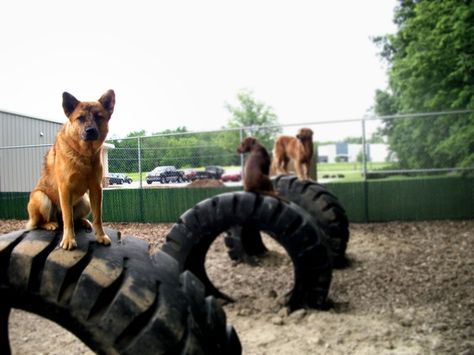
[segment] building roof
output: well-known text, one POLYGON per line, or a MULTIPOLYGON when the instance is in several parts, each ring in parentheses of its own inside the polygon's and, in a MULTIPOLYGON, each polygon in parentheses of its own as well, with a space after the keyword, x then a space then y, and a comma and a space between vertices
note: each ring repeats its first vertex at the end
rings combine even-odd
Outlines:
POLYGON ((19 116, 26 118, 42 121, 46 122, 62 124, 64 123, 64 121, 60 121, 42 118, 36 117, 29 115, 16 112, 2 109, 0 109, 0 113, 2 113, 19 116))

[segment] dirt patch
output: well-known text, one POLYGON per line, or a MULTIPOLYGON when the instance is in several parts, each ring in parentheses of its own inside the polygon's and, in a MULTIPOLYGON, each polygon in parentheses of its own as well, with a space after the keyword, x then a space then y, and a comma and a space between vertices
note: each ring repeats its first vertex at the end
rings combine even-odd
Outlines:
MULTIPOLYGON (((300 310, 290 314, 281 303, 282 296, 292 287, 293 279, 292 265, 283 249, 267 236, 263 240, 270 250, 268 255, 259 259, 259 266, 232 263, 228 257, 222 238, 218 238, 209 251, 206 262, 208 272, 213 282, 237 301, 225 306, 228 322, 235 327, 243 345, 244 354, 436 354, 474 354, 474 221, 435 221, 428 222, 369 224, 352 224, 348 253, 351 265, 344 270, 334 270, 330 293, 334 306, 330 311, 300 310)), ((15 354, 65 354, 83 354, 86 350, 83 344, 59 327, 51 328, 48 321, 22 311, 14 310, 10 318, 10 339, 15 354)), ((120 230, 124 234, 144 238, 156 248, 160 246, 170 224, 108 224, 108 227, 120 230)), ((0 222, 0 233, 23 228, 25 221, 4 221, 0 222)))
POLYGON ((194 187, 198 188, 199 187, 221 187, 225 186, 225 184, 219 180, 211 179, 203 179, 199 180, 196 180, 185 186, 188 187, 194 187))

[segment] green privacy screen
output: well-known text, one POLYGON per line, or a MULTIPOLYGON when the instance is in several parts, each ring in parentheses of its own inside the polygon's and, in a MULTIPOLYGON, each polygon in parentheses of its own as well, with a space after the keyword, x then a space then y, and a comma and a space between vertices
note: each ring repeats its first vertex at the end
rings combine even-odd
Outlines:
MULTIPOLYGON (((450 177, 441 177, 437 178, 410 178, 395 180, 377 180, 365 182, 341 183, 326 183, 327 188, 336 195, 346 211, 351 222, 383 222, 397 220, 405 221, 447 219, 474 219, 474 178, 450 177)), ((204 199, 226 192, 239 190, 240 188, 223 188, 166 188, 140 189, 109 189, 104 191, 103 206, 104 210, 103 217, 104 221, 117 222, 141 222, 160 223, 175 222, 182 213, 204 199)), ((26 207, 28 199, 28 193, 10 193, 0 193, 1 202, 0 209, 0 219, 27 219, 26 207)))
POLYGON ((108 190, 104 192, 103 206, 104 210, 104 221, 125 222, 141 222, 162 223, 175 222, 181 214, 202 200, 221 193, 239 190, 238 188, 229 188, 223 187, 221 188, 169 188, 147 189, 120 189, 108 190))
POLYGON ((21 192, 0 192, 0 219, 28 219, 27 206, 29 197, 29 193, 21 192))
POLYGON ((336 195, 346 210, 351 222, 382 222, 398 220, 404 221, 450 219, 474 219, 474 178, 446 177, 443 178, 431 178, 419 179, 415 178, 394 180, 380 180, 357 183, 334 183, 326 185, 328 189, 336 195))

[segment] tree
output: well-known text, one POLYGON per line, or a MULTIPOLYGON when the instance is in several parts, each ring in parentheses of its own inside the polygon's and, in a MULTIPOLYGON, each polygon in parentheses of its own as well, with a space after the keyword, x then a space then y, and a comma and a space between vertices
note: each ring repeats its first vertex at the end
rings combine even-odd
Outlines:
POLYGON ((367 141, 370 143, 375 143, 373 144, 381 143, 385 143, 384 135, 384 131, 380 128, 376 128, 378 129, 374 132, 373 131, 371 138, 367 141))
POLYGON ((109 172, 133 172, 138 171, 138 141, 135 137, 140 137, 146 134, 145 130, 131 132, 127 135, 125 139, 111 140, 107 142, 114 145, 114 149, 109 150, 109 156, 108 160, 109 164, 109 172))
MULTIPOLYGON (((251 131, 247 133, 257 138, 261 144, 265 146, 267 149, 271 149, 275 138, 278 133, 281 133, 281 127, 260 127, 263 126, 273 126, 278 125, 278 119, 272 108, 262 102, 255 99, 252 92, 247 90, 242 90, 237 94, 238 106, 233 106, 227 103, 226 102, 225 106, 232 116, 228 122, 228 128, 252 127, 251 131)), ((235 147, 236 148, 239 142, 236 142, 235 147)))
MULTIPOLYGON (((474 8, 471 1, 451 0, 401 0, 395 11, 394 20, 398 27, 398 33, 375 38, 374 42, 381 48, 380 55, 388 63, 389 87, 384 91, 378 90, 375 95, 375 113, 382 115, 390 115, 396 113, 425 112, 461 109, 474 109, 474 31, 474 8)), ((474 166, 474 115, 470 114, 457 117, 441 115, 415 119, 405 119, 385 120, 385 132, 392 150, 397 154, 401 166, 411 168, 421 167, 474 166)))
POLYGON ((196 168, 208 165, 236 165, 240 163, 240 158, 236 151, 239 140, 239 131, 206 132, 189 134, 185 127, 180 127, 175 130, 167 130, 145 137, 146 131, 130 132, 125 139, 107 141, 116 147, 109 151, 109 170, 113 172, 139 172, 139 158, 141 163, 140 167, 143 172, 148 172, 157 166, 172 165, 178 168, 196 168), (232 147, 226 147, 229 141, 236 141, 232 147))

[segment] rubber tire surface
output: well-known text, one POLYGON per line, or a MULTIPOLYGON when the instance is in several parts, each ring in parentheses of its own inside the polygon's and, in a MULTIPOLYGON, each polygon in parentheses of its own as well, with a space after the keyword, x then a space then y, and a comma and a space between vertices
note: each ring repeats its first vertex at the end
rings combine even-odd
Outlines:
POLYGON ((196 277, 189 272, 180 273, 177 261, 162 251, 149 256, 148 245, 145 241, 132 237, 121 238, 120 233, 108 228, 107 233, 112 239, 111 246, 104 246, 96 243, 92 232, 76 230, 77 249, 69 252, 57 247, 62 236, 60 231, 22 230, 0 236, 0 329, 0 353, 9 355, 8 318, 11 307, 22 309, 49 319, 57 323, 74 334, 96 353, 105 354, 241 354, 241 346, 237 335, 232 327, 226 325, 225 313, 213 297, 205 297, 205 289, 196 277))
POLYGON ((329 192, 326 187, 312 180, 301 181, 295 175, 280 175, 273 179, 273 183, 275 188, 282 196, 299 205, 315 218, 319 227, 328 235, 332 252, 334 256, 334 263, 338 266, 345 263, 345 255, 350 236, 349 227, 349 222, 345 210, 338 200, 336 196, 329 192))
POLYGON ((205 258, 211 244, 220 234, 235 225, 248 225, 267 233, 285 248, 293 263, 295 279, 293 288, 289 293, 287 303, 291 311, 302 307, 327 308, 327 297, 332 275, 332 261, 326 237, 314 222, 312 217, 295 204, 283 202, 276 198, 245 192, 224 193, 200 202, 181 216, 178 223, 174 224, 167 236, 162 250, 175 258, 179 263, 182 270, 189 270, 202 281, 206 289, 206 293, 229 300, 232 299, 218 290, 209 279, 205 269, 205 258))
MULTIPOLYGON (((313 217, 320 228, 326 233, 329 238, 331 250, 333 255, 334 267, 343 267, 348 263, 345 255, 349 238, 349 222, 345 211, 335 195, 332 194, 322 185, 310 180, 301 181, 295 175, 280 175, 272 179, 273 185, 276 191, 283 197, 299 205, 313 217)), ((266 250, 258 230, 255 230, 246 226, 240 227, 236 226, 227 231, 226 241, 229 256, 234 260, 241 260, 245 261, 255 255, 259 255, 264 254, 266 250)))
POLYGON ((227 247, 229 257, 233 260, 241 261, 249 263, 253 263, 252 257, 263 255, 268 251, 261 238, 260 231, 248 225, 241 226, 237 225, 232 227, 225 232, 224 242, 227 247))

